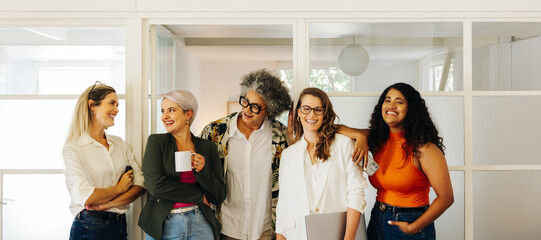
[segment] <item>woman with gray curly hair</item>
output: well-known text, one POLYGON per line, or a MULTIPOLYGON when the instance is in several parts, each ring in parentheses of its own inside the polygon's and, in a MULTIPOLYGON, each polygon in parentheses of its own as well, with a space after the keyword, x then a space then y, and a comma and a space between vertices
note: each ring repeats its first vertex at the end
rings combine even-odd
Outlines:
POLYGON ((210 123, 202 130, 201 137, 217 143, 219 155, 223 162, 225 178, 228 193, 221 207, 220 214, 224 239, 272 239, 275 223, 275 213, 278 196, 278 169, 281 153, 288 145, 288 134, 286 126, 277 121, 276 117, 290 108, 292 101, 288 90, 277 76, 265 69, 260 69, 249 73, 243 77, 241 84, 241 95, 238 100, 242 110, 210 123))

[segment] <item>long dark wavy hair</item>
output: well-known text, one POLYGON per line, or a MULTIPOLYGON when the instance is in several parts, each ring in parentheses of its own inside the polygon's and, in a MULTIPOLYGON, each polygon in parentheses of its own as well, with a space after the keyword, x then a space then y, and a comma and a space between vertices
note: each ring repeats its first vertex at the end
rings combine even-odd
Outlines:
POLYGON ((324 110, 323 117, 323 122, 319 130, 319 134, 316 145, 315 156, 325 162, 330 156, 330 147, 334 140, 335 134, 338 128, 334 123, 337 117, 333 109, 332 103, 326 93, 321 90, 317 88, 305 88, 301 93, 299 97, 295 108, 294 115, 293 129, 294 137, 293 143, 294 143, 300 140, 303 134, 303 130, 302 125, 299 119, 298 111, 301 105, 301 99, 306 95, 311 95, 320 99, 321 99, 324 110))
POLYGON ((421 98, 420 93, 407 83, 395 83, 385 89, 379 98, 377 105, 374 108, 369 124, 369 135, 368 140, 370 151, 375 152, 379 151, 383 143, 388 140, 390 133, 389 127, 383 119, 382 112, 382 106, 390 89, 399 90, 406 99, 408 105, 407 112, 402 124, 404 133, 405 142, 402 146, 406 160, 411 155, 418 158, 421 157, 420 148, 423 144, 431 143, 435 144, 443 153, 445 149, 442 138, 438 135, 438 131, 431 118, 425 103, 424 99, 421 98))

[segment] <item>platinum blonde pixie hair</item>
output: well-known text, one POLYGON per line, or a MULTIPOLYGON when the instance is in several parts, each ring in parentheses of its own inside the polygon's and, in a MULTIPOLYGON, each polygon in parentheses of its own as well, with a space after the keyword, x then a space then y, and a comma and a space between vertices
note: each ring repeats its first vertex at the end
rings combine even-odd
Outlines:
POLYGON ((267 105, 268 118, 273 120, 279 115, 285 111, 289 110, 292 100, 289 91, 280 78, 275 75, 266 69, 259 69, 251 72, 244 76, 241 83, 241 95, 244 96, 251 90, 261 95, 267 105))
POLYGON ((189 122, 190 126, 192 124, 195 118, 197 112, 198 106, 198 102, 194 95, 190 92, 186 90, 175 90, 162 94, 163 99, 167 99, 177 104, 185 111, 192 110, 193 114, 189 122))

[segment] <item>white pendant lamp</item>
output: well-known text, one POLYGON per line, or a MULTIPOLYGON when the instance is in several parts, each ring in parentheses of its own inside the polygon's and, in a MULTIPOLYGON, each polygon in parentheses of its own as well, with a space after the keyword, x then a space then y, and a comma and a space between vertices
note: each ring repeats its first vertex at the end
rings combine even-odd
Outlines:
POLYGON ((369 56, 367 51, 361 46, 357 44, 352 44, 345 47, 339 54, 338 63, 342 71, 346 74, 352 76, 358 76, 365 72, 369 64, 369 56))
POLYGON ((0 74, 4 74, 5 73, 9 70, 10 64, 10 58, 8 53, 4 48, 0 47, 0 74))

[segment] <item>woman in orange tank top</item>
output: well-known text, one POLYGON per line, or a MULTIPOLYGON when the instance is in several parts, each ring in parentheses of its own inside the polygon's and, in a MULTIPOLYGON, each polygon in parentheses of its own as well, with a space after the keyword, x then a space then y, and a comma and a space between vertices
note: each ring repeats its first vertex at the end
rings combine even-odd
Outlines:
POLYGON ((377 201, 371 213, 371 217, 368 228, 368 238, 378 240, 401 239, 435 239, 434 221, 453 203, 453 192, 446 161, 443 153, 444 149, 442 138, 438 136, 438 132, 430 117, 425 102, 413 87, 404 83, 396 83, 385 89, 373 111, 370 122, 370 130, 368 138, 369 147, 380 167, 374 175, 369 177, 370 182, 377 190, 377 201), (437 196, 430 205, 428 196, 431 185, 437 196))

